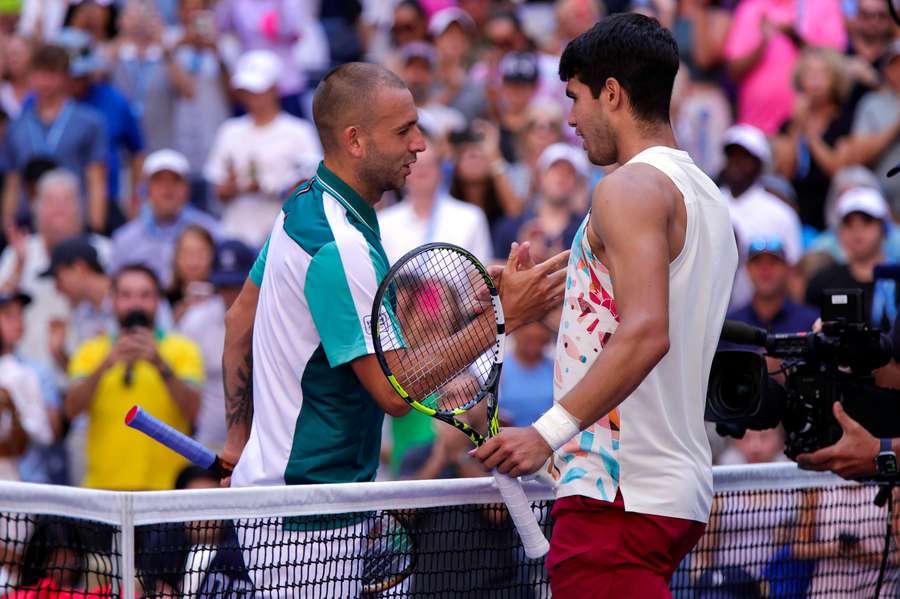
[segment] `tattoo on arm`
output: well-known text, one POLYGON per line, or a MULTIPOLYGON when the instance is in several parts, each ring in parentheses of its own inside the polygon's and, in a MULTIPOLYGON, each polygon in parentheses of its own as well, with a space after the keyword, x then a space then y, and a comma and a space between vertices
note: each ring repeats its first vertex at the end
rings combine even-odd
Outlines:
MULTIPOLYGON (((252 353, 248 352, 244 359, 244 364, 237 366, 236 383, 232 389, 226 388, 226 417, 228 427, 244 425, 249 425, 252 419, 253 411, 252 366, 252 353)), ((225 381, 230 380, 226 372, 225 381)))

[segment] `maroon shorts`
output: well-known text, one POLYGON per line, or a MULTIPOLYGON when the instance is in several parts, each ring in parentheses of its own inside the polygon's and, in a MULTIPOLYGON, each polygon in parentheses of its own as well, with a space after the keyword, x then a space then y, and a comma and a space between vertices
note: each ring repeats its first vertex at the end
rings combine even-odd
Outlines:
POLYGON ((554 524, 547 564, 553 596, 571 599, 621 599, 625 598, 652 599, 672 597, 667 586, 675 569, 704 533, 706 525, 692 520, 636 513, 625 511, 621 492, 617 494, 614 502, 606 502, 579 496, 564 497, 556 501, 552 513, 554 524))

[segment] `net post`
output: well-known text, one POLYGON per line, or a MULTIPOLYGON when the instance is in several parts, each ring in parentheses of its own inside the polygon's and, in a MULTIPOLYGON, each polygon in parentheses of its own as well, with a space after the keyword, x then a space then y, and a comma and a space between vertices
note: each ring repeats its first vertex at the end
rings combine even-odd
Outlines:
POLYGON ((125 599, 130 599, 135 596, 135 543, 133 502, 130 493, 119 493, 120 509, 120 529, 118 535, 120 545, 119 572, 120 576, 119 587, 120 591, 119 596, 125 599))

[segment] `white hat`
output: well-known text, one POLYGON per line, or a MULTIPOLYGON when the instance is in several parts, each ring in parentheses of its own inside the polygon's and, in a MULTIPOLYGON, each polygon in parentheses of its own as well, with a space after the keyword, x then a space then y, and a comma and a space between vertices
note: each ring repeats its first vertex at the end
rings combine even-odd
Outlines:
POLYGON ((543 172, 550 168, 554 163, 561 161, 565 161, 571 164, 577 174, 583 178, 587 179, 590 174, 590 165, 582 151, 569 144, 563 143, 554 143, 547 147, 541 154, 538 160, 538 168, 543 172))
POLYGON ((242 55, 237 62, 234 74, 231 79, 232 86, 236 89, 248 91, 252 93, 260 93, 268 91, 277 84, 282 65, 278 56, 267 50, 252 50, 242 55))
POLYGON ((150 154, 145 160, 143 166, 143 175, 148 178, 161 171, 171 171, 185 178, 187 177, 190 171, 189 163, 186 157, 182 154, 174 150, 168 149, 161 149, 150 154))
POLYGON ((470 33, 474 32, 476 28, 475 23, 469 14, 464 10, 454 6, 450 6, 434 13, 429 21, 428 32, 433 37, 437 37, 444 33, 451 24, 456 23, 460 25, 462 29, 470 33))
POLYGON ((837 215, 839 220, 843 220, 845 217, 854 212, 861 212, 879 220, 886 221, 889 217, 890 211, 885 199, 879 191, 868 187, 856 187, 845 192, 837 199, 837 215))
POLYGON ((736 145, 743 148, 752 155, 761 161, 764 167, 770 165, 772 157, 769 143, 764 133, 759 129, 751 125, 745 124, 740 124, 731 127, 725 131, 723 138, 723 147, 727 147, 731 145, 736 145))

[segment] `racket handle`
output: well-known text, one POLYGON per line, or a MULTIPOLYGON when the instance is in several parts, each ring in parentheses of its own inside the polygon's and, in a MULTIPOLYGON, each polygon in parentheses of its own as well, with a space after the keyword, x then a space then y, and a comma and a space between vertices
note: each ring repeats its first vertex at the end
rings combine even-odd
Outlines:
POLYGON ((140 431, 184 457, 194 464, 212 471, 221 478, 230 475, 232 468, 213 452, 198 442, 151 415, 135 404, 128 412, 125 419, 125 424, 140 431))
POLYGON ((534 559, 546 555, 549 550, 549 543, 542 532, 532 510, 529 502, 519 481, 497 471, 493 469, 492 473, 521 539, 528 558, 534 559))

